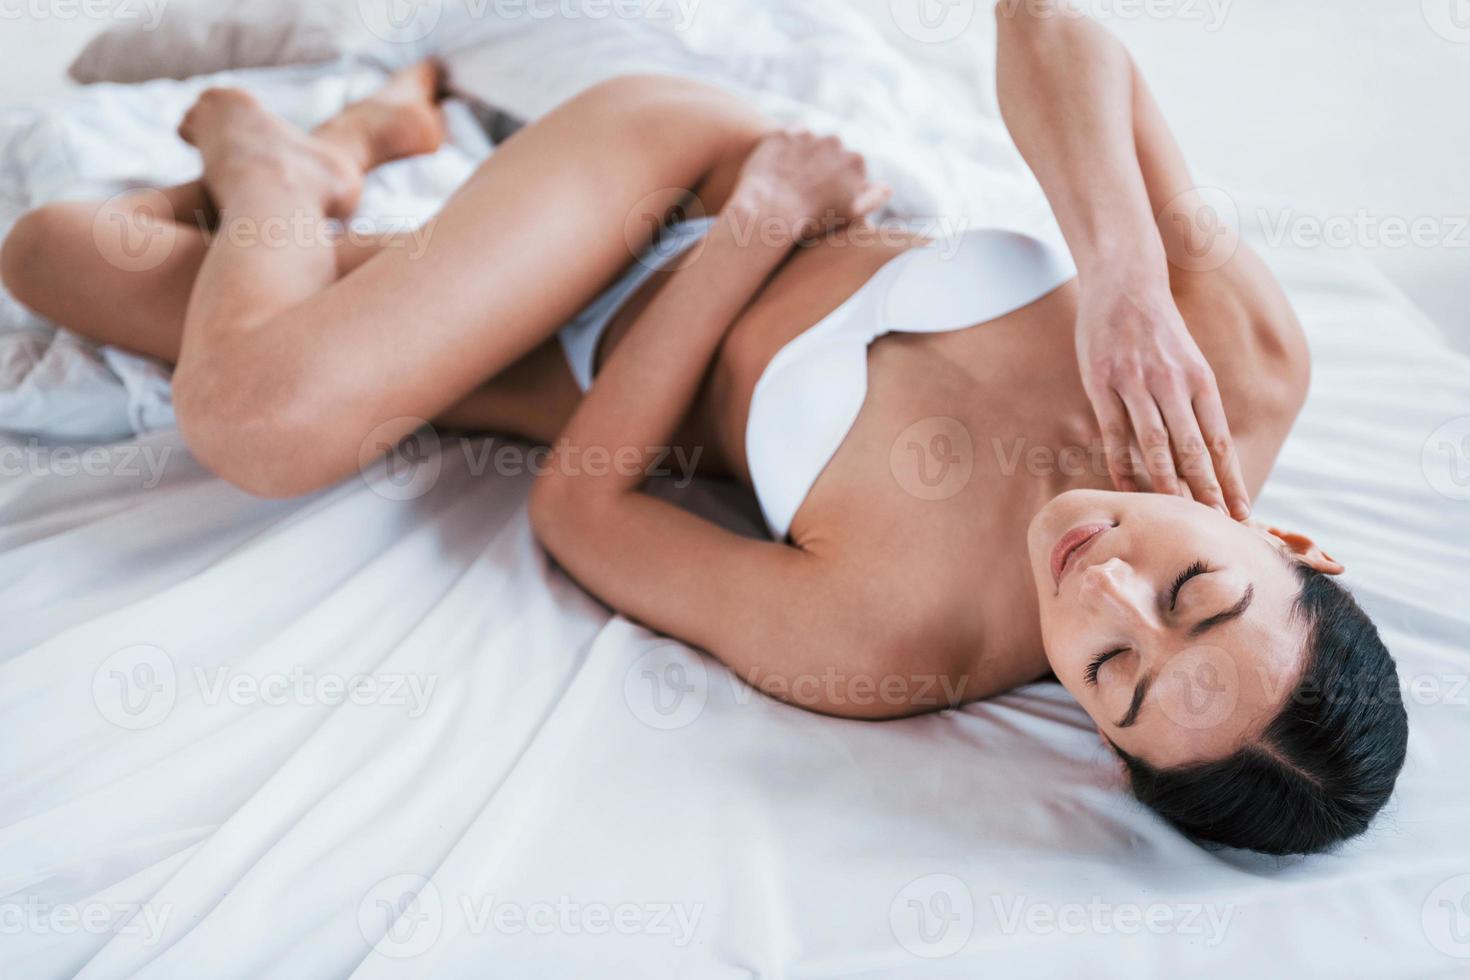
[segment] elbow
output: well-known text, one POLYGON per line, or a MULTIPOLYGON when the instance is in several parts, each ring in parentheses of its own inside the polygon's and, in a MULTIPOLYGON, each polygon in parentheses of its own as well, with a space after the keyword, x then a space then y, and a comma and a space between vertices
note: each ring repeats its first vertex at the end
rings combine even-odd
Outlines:
POLYGON ((562 541, 570 534, 577 534, 576 528, 588 514, 589 502, 581 499, 584 495, 579 493, 576 480, 558 464, 558 453, 553 449, 544 468, 536 477, 528 499, 528 514, 534 534, 546 549, 556 555, 562 541))
POLYGON ((320 490, 334 481, 334 476, 323 467, 324 455, 313 450, 327 444, 321 423, 313 419, 304 402, 279 386, 249 385, 222 372, 181 369, 174 374, 173 401, 179 433, 192 455, 210 472, 249 494, 266 499, 288 499, 320 490))
POLYGON ((609 539, 607 530, 626 522, 626 514, 619 511, 621 494, 595 478, 590 478, 579 468, 563 461, 557 450, 553 450, 531 488, 527 506, 533 532, 544 548, 558 559, 563 559, 572 547, 595 547, 596 541, 609 539))
POLYGON ((1310 346, 1301 323, 1290 304, 1284 301, 1276 319, 1276 334, 1281 337, 1294 389, 1303 402, 1310 384, 1312 369, 1310 346))
POLYGON ((561 523, 561 515, 567 508, 565 482, 554 475, 554 467, 549 467, 536 477, 528 498, 528 515, 534 534, 550 550, 549 542, 561 523))
POLYGON ((1307 399, 1311 383, 1312 369, 1310 351, 1299 323, 1292 315, 1289 323, 1285 328, 1290 336, 1286 358, 1286 389, 1288 400, 1288 408, 1293 419, 1299 414, 1307 399))
POLYGON ((1275 367, 1270 374, 1275 380, 1275 397, 1271 400, 1288 418, 1295 419, 1304 405, 1309 392, 1312 370, 1310 350, 1304 330, 1289 303, 1282 296, 1271 311, 1257 319, 1255 325, 1255 340, 1261 362, 1275 367))
POLYGON ((958 707, 960 701, 950 692, 963 689, 963 679, 957 683, 945 672, 936 670, 912 656, 903 640, 885 640, 885 627, 874 623, 854 621, 849 626, 820 631, 822 641, 813 647, 808 636, 779 648, 781 667, 770 669, 756 666, 771 657, 770 650, 750 651, 739 661, 751 665, 741 678, 767 695, 798 708, 828 716, 861 721, 888 721, 958 707), (839 660, 833 661, 833 649, 843 651, 839 660), (794 669, 792 665, 810 665, 808 670, 794 669))

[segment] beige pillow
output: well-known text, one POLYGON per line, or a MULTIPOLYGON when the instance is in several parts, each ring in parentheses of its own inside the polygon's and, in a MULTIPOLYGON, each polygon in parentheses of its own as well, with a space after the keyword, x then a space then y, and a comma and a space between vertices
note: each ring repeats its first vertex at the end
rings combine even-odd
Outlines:
POLYGON ((71 77, 81 83, 107 82, 134 83, 156 78, 184 78, 223 70, 324 62, 364 52, 382 44, 367 29, 355 0, 196 0, 169 4, 155 23, 144 17, 120 22, 96 36, 69 67, 71 77))

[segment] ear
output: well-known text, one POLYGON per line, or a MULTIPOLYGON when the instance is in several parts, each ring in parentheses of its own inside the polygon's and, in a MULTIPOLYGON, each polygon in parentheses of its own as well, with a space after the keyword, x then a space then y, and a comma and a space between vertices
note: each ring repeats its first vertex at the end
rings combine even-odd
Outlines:
POLYGON ((1311 539, 1304 535, 1294 532, 1284 531, 1275 527, 1265 526, 1264 531, 1278 540, 1282 548, 1295 558, 1320 572, 1330 575, 1338 575, 1344 572, 1344 566, 1328 555, 1311 539))

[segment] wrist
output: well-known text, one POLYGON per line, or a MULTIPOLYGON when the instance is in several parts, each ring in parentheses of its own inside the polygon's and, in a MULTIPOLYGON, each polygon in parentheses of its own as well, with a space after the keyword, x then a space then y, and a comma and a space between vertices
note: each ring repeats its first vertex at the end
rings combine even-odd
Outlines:
POLYGON ((743 243, 790 249, 816 228, 816 221, 809 216, 809 211, 797 195, 766 188, 738 187, 722 210, 722 216, 732 225, 743 243))
POLYGON ((1168 281, 1168 258, 1160 227, 1151 211, 1142 182, 1137 188, 1119 187, 1097 188, 1082 203, 1072 202, 1057 213, 1077 265, 1082 282, 1095 281, 1101 284, 1128 282, 1168 281))
POLYGON ((705 255, 713 250, 722 256, 719 260, 725 270, 750 269, 752 274, 766 275, 787 258, 794 246, 787 222, 773 219, 771 212, 732 197, 720 211, 715 227, 705 241, 705 255))
POLYGON ((1119 263, 1096 271, 1091 277, 1084 273, 1079 275, 1080 301, 1081 307, 1077 323, 1078 329, 1093 333, 1106 332, 1115 327, 1120 329, 1142 317, 1144 322, 1158 322, 1176 308, 1166 267, 1159 269, 1153 266, 1119 263))
POLYGON ((1079 285, 1084 292, 1105 292, 1146 295, 1170 292, 1170 277, 1167 257, 1160 242, 1152 241, 1091 251, 1078 259, 1079 285))

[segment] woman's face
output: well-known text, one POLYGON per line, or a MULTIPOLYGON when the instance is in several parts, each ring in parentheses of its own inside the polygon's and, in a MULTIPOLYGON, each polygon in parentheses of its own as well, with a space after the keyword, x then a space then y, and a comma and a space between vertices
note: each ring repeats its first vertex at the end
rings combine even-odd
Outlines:
POLYGON ((1218 511, 1178 496, 1079 490, 1058 495, 1035 516, 1028 531, 1028 548, 1038 596, 1044 645, 1052 670, 1114 745, 1158 768, 1224 758, 1257 736, 1277 713, 1301 674, 1307 628, 1292 612, 1301 585, 1288 560, 1303 560, 1331 574, 1342 570, 1304 538, 1231 520, 1218 511))

